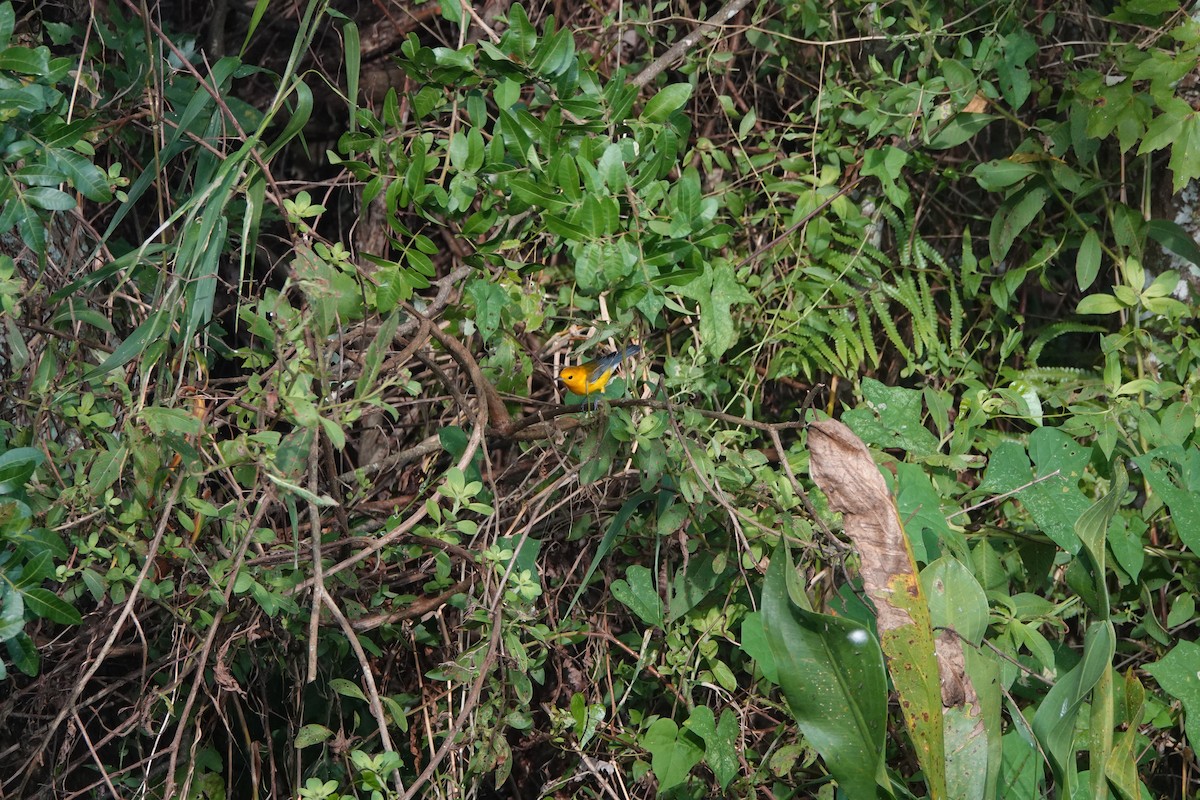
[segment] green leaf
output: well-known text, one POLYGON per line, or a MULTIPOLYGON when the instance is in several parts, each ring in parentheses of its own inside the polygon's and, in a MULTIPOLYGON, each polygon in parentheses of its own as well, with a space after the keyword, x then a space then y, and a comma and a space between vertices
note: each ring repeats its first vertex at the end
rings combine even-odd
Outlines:
MULTIPOLYGON (((1126 729, 1118 733, 1105 767, 1105 775, 1124 800, 1137 800, 1149 794, 1138 779, 1138 762, 1139 732, 1136 725, 1130 723, 1126 729)), ((1134 669, 1130 667, 1125 675, 1124 697, 1126 710, 1124 716, 1127 723, 1142 719, 1145 706, 1145 690, 1136 675, 1134 669)), ((1197 680, 1193 672, 1193 681, 1197 680)))
POLYGON ((122 367, 137 357, 154 342, 159 341, 170 323, 170 316, 161 309, 153 313, 142 323, 99 365, 86 373, 83 380, 88 381, 94 380, 112 370, 122 367))
POLYGON ((113 199, 106 173, 89 159, 77 153, 67 150, 57 149, 53 151, 52 156, 57 164, 68 177, 72 186, 87 198, 95 202, 106 202, 113 199))
POLYGON ((736 333, 730 308, 736 304, 753 302, 754 298, 736 278, 731 266, 725 262, 714 266, 706 263, 703 274, 680 288, 681 293, 698 301, 701 310, 699 328, 702 343, 713 357, 719 357, 736 343, 736 333))
POLYGON ((1091 503, 1078 488, 1078 478, 1086 469, 1091 453, 1090 448, 1084 448, 1057 428, 1040 427, 1029 436, 1029 453, 1017 442, 1003 442, 993 450, 980 490, 988 493, 1003 494, 1014 492, 1042 531, 1059 547, 1072 554, 1078 552, 1080 543, 1075 532, 1075 523, 1091 503))
POLYGON ((347 94, 349 109, 349 130, 355 130, 358 104, 358 92, 361 69, 361 59, 362 55, 359 29, 353 21, 347 21, 343 26, 343 34, 344 42, 343 49, 346 68, 347 94))
POLYGON ((327 495, 317 495, 306 488, 273 473, 267 472, 266 476, 271 482, 280 487, 319 507, 333 507, 338 506, 338 501, 327 495))
POLYGON ((999 84, 1005 98, 1014 110, 1019 109, 1028 98, 1031 91, 1031 83, 1029 71, 1025 64, 1038 51, 1038 45, 1033 36, 1023 29, 1018 29, 1004 38, 1002 46, 1004 57, 996 69, 999 84))
POLYGON ((21 167, 12 174, 12 178, 16 181, 27 186, 54 186, 64 181, 65 177, 62 172, 46 164, 37 163, 21 167))
POLYGON ((1074 750, 1075 727, 1078 713, 1092 689, 1109 669, 1115 652, 1116 636, 1111 622, 1105 621, 1092 624, 1086 633, 1083 657, 1077 666, 1058 680, 1046 694, 1035 713, 1031 727, 1043 749, 1049 757, 1059 783, 1069 797, 1078 782, 1078 770, 1074 750))
POLYGON ((51 211, 66 211, 76 207, 76 201, 72 196, 58 189, 45 186, 35 186, 27 189, 22 193, 22 197, 30 206, 51 211))
POLYGON ((466 291, 475 308, 474 320, 479 330, 482 340, 486 343, 490 342, 499 328, 503 309, 508 305, 508 294, 503 288, 492 281, 480 278, 467 283, 466 291))
POLYGON ((13 494, 22 490, 38 466, 45 460, 45 456, 41 450, 27 447, 21 447, 12 449, 0 455, 0 496, 13 494))
POLYGON ((61 599, 52 591, 41 588, 30 588, 24 594, 26 607, 36 615, 59 624, 70 625, 80 624, 82 620, 80 613, 72 606, 61 599))
POLYGON ((1172 221, 1160 219, 1154 219, 1147 223, 1146 230, 1147 234, 1167 250, 1182 258, 1186 259, 1195 265, 1200 266, 1200 247, 1188 232, 1180 225, 1172 221))
POLYGON ((704 759, 713 773, 723 791, 734 777, 741 771, 737 755, 737 740, 740 730, 737 718, 732 709, 726 708, 722 713, 719 724, 715 720, 712 709, 707 706, 697 706, 684 726, 705 741, 704 759))
POLYGON ((35 677, 38 673, 40 662, 36 647, 29 635, 21 631, 5 642, 10 658, 15 666, 22 672, 28 676, 35 677))
POLYGON ((1200 554, 1200 451, 1194 445, 1185 449, 1179 445, 1173 444, 1157 448, 1132 459, 1142 472, 1151 488, 1166 504, 1170 511, 1175 527, 1182 542, 1194 553, 1200 554))
POLYGON ((941 128, 936 133, 930 140, 928 146, 932 149, 947 149, 961 145, 972 138, 991 122, 999 118, 995 115, 983 113, 959 113, 941 128))
POLYGON ((47 77, 50 72, 50 50, 44 46, 33 48, 18 46, 13 46, 0 51, 0 69, 23 74, 47 77))
POLYGON ((861 385, 864 401, 863 406, 847 411, 843 417, 844 422, 866 443, 884 449, 902 449, 917 456, 931 455, 938 450, 937 438, 922 424, 921 419, 923 408, 921 391, 901 387, 890 387, 874 379, 865 378, 861 385))
POLYGON ((1180 136, 1187 117, 1191 112, 1189 108, 1178 109, 1170 105, 1166 110, 1152 121, 1149 125, 1138 149, 1137 154, 1142 155, 1156 151, 1172 145, 1180 136))
POLYGON ((6 46, 15 28, 15 12, 12 3, 7 1, 0 4, 0 47, 6 46))
POLYGON ((0 581, 0 641, 7 641, 21 633, 24 628, 24 603, 22 594, 6 584, 0 581))
POLYGON ((597 548, 589 567, 572 598, 564 617, 568 617, 581 596, 590 583, 591 579, 599 565, 609 554, 614 546, 619 535, 625 530, 630 518, 637 510, 640 505, 653 497, 649 493, 639 492, 628 498, 611 521, 597 548))
POLYGON ((761 612, 752 612, 742 621, 741 632, 742 649, 748 656, 754 660, 765 678, 772 683, 778 685, 779 681, 778 670, 763 628, 761 612))
MULTIPOLYGON (((1089 288, 1095 280, 1098 274, 1101 261, 1101 245, 1099 236, 1094 229, 1089 228, 1078 250, 1076 261, 1076 278, 1078 286, 1081 291, 1089 288)), ((1083 313, 1107 313, 1105 312, 1079 312, 1083 313)))
POLYGON ((333 734, 332 730, 322 725, 316 724, 308 724, 301 727, 294 740, 294 747, 297 749, 303 749, 309 746, 323 742, 330 738, 333 734))
POLYGON ((881 148, 869 150, 863 155, 862 175, 879 177, 881 181, 893 182, 902 175, 904 166, 908 160, 908 153, 896 147, 890 145, 886 145, 881 148))
POLYGON ((1084 296, 1077 305, 1076 312, 1080 314, 1111 314, 1119 311, 1126 307, 1114 295, 1103 293, 1084 296))
POLYGON ((879 786, 886 786, 883 757, 886 731, 887 682, 881 648, 869 630, 847 619, 819 614, 800 608, 791 598, 787 583, 793 568, 786 546, 781 545, 772 556, 762 590, 761 604, 764 631, 778 669, 781 687, 793 716, 805 738, 821 756, 827 768, 850 798, 871 798, 880 795, 879 786))
POLYGON ((203 426, 201 420, 189 411, 183 409, 152 406, 144 406, 138 416, 157 437, 167 433, 176 433, 188 436, 200 435, 203 426))
POLYGON ((610 588, 613 597, 633 611, 647 624, 657 627, 663 627, 663 606, 661 598, 655 587, 654 574, 647 568, 640 565, 632 565, 626 568, 626 580, 614 580, 610 588))
POLYGON ((499 45, 501 50, 507 54, 515 57, 522 62, 527 61, 537 44, 537 34, 523 7, 518 3, 512 6, 508 15, 509 28, 505 32, 499 45))
POLYGON ((990 232, 989 243, 993 264, 997 266, 1001 264, 1017 238, 1041 213, 1050 194, 1045 187, 1038 185, 1024 190, 1007 201, 993 219, 990 232))
POLYGON ((690 741, 679 729, 673 719, 661 718, 652 723, 642 738, 641 745, 652 754, 652 768, 658 780, 658 790, 660 794, 684 782, 691 770, 703 757, 702 749, 690 741))
POLYGON ((12 584, 13 588, 22 591, 29 587, 36 586, 49 578, 53 571, 53 563, 49 551, 43 551, 28 560, 24 566, 20 579, 12 584))
POLYGON ((385 354, 389 352, 392 345, 395 332, 399 324, 399 314, 394 312, 388 314, 382 321, 375 336, 368 347, 363 358, 363 370, 355 384, 355 400, 362 400, 379 388, 376 384, 385 354))
POLYGON ((692 94, 693 88, 690 84, 680 83, 666 86, 648 101, 639 118, 646 122, 657 123, 664 122, 675 112, 684 106, 692 94))
POLYGON ((950 556, 943 556, 923 569, 921 573, 921 580, 929 605, 931 621, 935 628, 948 628, 953 630, 967 643, 977 647, 982 643, 989 621, 989 612, 986 594, 973 574, 963 563, 950 556))
POLYGON ((1114 474, 1109 491, 1081 514, 1075 526, 1076 533, 1084 546, 1082 551, 1087 557, 1086 561, 1093 585, 1092 589, 1097 602, 1093 610, 1102 620, 1110 615, 1109 599, 1107 586, 1106 549, 1108 528, 1123 500, 1128 484, 1128 475, 1119 461, 1114 468, 1114 474))
POLYGON ((355 683, 347 679, 341 678, 336 678, 329 681, 329 686, 340 695, 351 698, 366 701, 366 697, 359 686, 355 683))
POLYGON ((976 166, 971 175, 979 184, 982 188, 988 191, 996 191, 1007 188, 1029 177, 1038 173, 1037 167, 1029 163, 1007 159, 986 162, 976 166))

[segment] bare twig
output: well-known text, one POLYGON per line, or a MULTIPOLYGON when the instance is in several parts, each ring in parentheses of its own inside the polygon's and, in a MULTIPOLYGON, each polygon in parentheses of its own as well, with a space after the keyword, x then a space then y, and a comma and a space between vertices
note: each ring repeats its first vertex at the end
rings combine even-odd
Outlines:
MULTIPOLYGON (((130 616, 141 589, 154 563, 160 546, 173 514, 174 506, 184 480, 177 479, 164 503, 155 535, 147 550, 142 568, 130 589, 129 593, 120 613, 99 653, 73 687, 68 698, 61 706, 58 713, 45 731, 35 753, 40 755, 48 748, 52 738, 66 717, 75 712, 78 699, 89 681, 93 678, 104 662, 130 616)), ((25 790, 37 760, 27 766, 24 777, 14 796, 26 796, 25 790)))
POLYGON ((630 83, 639 88, 643 87, 692 49, 699 40, 709 33, 726 24, 748 4, 749 0, 730 0, 707 20, 701 23, 690 33, 686 35, 664 53, 644 68, 630 83))
MULTIPOLYGON (((217 634, 221 628, 219 616, 214 619, 195 662, 197 666, 189 695, 178 718, 179 722, 170 749, 170 759, 163 797, 168 798, 175 797, 175 779, 178 756, 188 718, 205 677, 204 665, 206 664, 217 634)), ((272 495, 268 494, 260 498, 258 508, 248 524, 227 578, 226 586, 223 596, 223 606, 228 608, 248 546, 254 538, 254 531, 268 509, 274 501, 272 495)), ((192 774, 189 768, 188 782, 192 774)))

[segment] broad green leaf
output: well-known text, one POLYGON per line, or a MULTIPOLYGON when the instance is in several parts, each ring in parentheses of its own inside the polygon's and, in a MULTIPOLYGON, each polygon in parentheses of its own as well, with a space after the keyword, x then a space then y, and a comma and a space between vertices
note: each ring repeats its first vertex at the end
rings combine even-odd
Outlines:
POLYGON ((1124 691, 1125 705, 1124 720, 1127 724, 1126 729, 1118 733, 1105 767, 1105 775, 1124 800, 1142 800, 1142 788, 1138 776, 1138 721, 1142 719, 1145 705, 1145 690, 1132 667, 1125 672, 1124 691))
POLYGON ((45 459, 44 453, 39 449, 27 447, 19 447, 0 454, 0 496, 13 494, 22 490, 36 469, 45 459))
POLYGON ((1019 235, 1027 229, 1041 213, 1049 197, 1049 192, 1044 186, 1036 185, 1023 190, 1005 203, 993 219, 989 239, 990 254, 994 265, 1001 265, 1019 235))
POLYGON ((1011 729, 1002 737, 1002 760, 1000 768, 1000 779, 997 798, 1032 798, 1045 796, 1041 788, 1044 771, 1044 761, 1026 731, 1011 729))
POLYGON ((1080 546, 1074 524, 1091 503, 1078 488, 1078 476, 1082 474, 1090 457, 1090 449, 1083 448, 1058 429, 1047 426, 1037 429, 1030 437, 1029 453, 1017 442, 1002 442, 993 450, 980 490, 998 495, 1015 492, 1042 532, 1068 553, 1077 553, 1080 546))
POLYGON ((712 709, 707 706, 696 706, 684 727, 698 735, 705 743, 704 760, 712 771, 723 791, 740 770, 740 764, 738 758, 737 739, 740 733, 737 717, 731 708, 725 708, 718 723, 715 719, 712 709))
POLYGON ((24 565, 20 579, 11 584, 13 588, 19 591, 23 591, 30 587, 36 586, 49 578, 54 570, 51 554, 44 550, 30 559, 24 565))
POLYGON ((1075 729, 1078 713, 1092 690, 1110 668, 1115 651, 1116 637, 1111 622, 1103 621, 1092 624, 1086 633, 1083 657, 1077 666, 1059 679, 1044 697, 1035 712, 1031 727, 1044 752, 1048 755, 1060 786, 1070 795, 1078 783, 1078 768, 1074 750, 1075 729))
POLYGON ((652 768, 658 781, 658 789, 660 794, 684 782, 691 770, 703 758, 703 750, 689 739, 685 732, 680 730, 673 720, 666 718, 661 718, 653 722, 642 738, 641 745, 652 754, 652 768))
POLYGON ((1200 553, 1200 451, 1194 445, 1185 449, 1179 445, 1166 445, 1132 459, 1141 471, 1155 493, 1165 502, 1171 513, 1172 520, 1182 542, 1194 553, 1200 553))
POLYGON ((943 127, 937 128, 928 145, 932 149, 946 149, 959 146, 972 138, 991 122, 1000 118, 995 115, 983 113, 958 113, 943 127))
POLYGON ((44 46, 33 48, 21 46, 14 46, 0 50, 0 69, 23 74, 44 77, 48 76, 50 72, 50 50, 44 46))
POLYGON ((1076 279, 1078 287, 1082 291, 1088 289, 1095 280, 1098 274, 1101 261, 1101 244, 1097 232, 1093 229, 1089 228, 1078 250, 1076 261, 1076 279))
POLYGON ((22 594, 4 583, 0 583, 0 641, 7 641, 21 633, 24 628, 24 603, 22 594))
POLYGON ((692 94, 693 88, 690 84, 679 83, 666 86, 647 102, 640 116, 643 121, 654 123, 660 123, 666 120, 676 111, 683 107, 692 94))
POLYGON ((1080 300, 1075 311, 1080 314, 1112 314, 1128 307, 1111 294, 1099 293, 1086 296, 1080 300))
POLYGON ((779 681, 778 669, 763 627, 761 612, 753 612, 746 615, 741 626, 741 643, 743 652, 755 661, 765 678, 772 683, 778 685, 779 681))
POLYGON ((619 579, 614 581, 610 587, 613 597, 633 611, 647 624, 657 627, 663 627, 663 606, 661 598, 655 586, 654 575, 648 568, 640 565, 632 565, 626 568, 626 580, 619 579))
POLYGON ((1029 59, 1037 53, 1038 45, 1032 35, 1023 29, 1018 28, 1003 39, 1002 48, 1005 57, 996 69, 999 84, 1005 98, 1014 110, 1020 109, 1028 98, 1032 88, 1029 70, 1025 65, 1029 59))
POLYGON ((82 617, 76 609, 49 590, 41 588, 32 588, 25 591, 24 596, 26 608, 38 616, 59 624, 70 625, 76 625, 81 623, 82 617))
POLYGON ((894 481, 886 471, 884 475, 895 498, 895 503, 916 560, 919 564, 928 564, 947 552, 964 557, 968 550, 966 542, 960 531, 947 524, 946 512, 942 507, 943 498, 931 478, 930 471, 920 464, 897 463, 894 481))
POLYGON ((333 731, 325 726, 317 724, 308 724, 301 727, 294 740, 293 746, 297 749, 302 749, 311 745, 321 743, 333 736, 333 731))
POLYGON ((929 604, 931 621, 935 628, 951 628, 968 644, 978 646, 983 640, 989 621, 989 612, 986 594, 970 570, 958 560, 949 556, 944 556, 923 569, 921 573, 922 585, 929 604))
POLYGON ((1081 514, 1075 526, 1076 533, 1083 545, 1083 553, 1087 555, 1088 565, 1098 603, 1093 610, 1101 619, 1107 619, 1111 613, 1108 601, 1106 559, 1106 535, 1110 524, 1122 502, 1128 485, 1128 475, 1119 461, 1114 468, 1113 480, 1108 492, 1081 514))
POLYGON ((1200 266, 1200 247, 1188 232, 1180 225, 1172 221, 1161 219, 1152 219, 1146 225, 1147 234, 1165 248, 1176 255, 1189 261, 1195 265, 1200 266))
POLYGON ((51 211, 66 211, 76 207, 76 201, 72 196, 58 189, 46 186, 36 186, 26 189, 21 195, 30 206, 51 211))
POLYGON ((108 189, 108 177, 101 168, 76 152, 69 150, 54 150, 53 155, 54 160, 71 181, 71 185, 77 188, 80 194, 96 203, 106 203, 113 198, 113 192, 108 189))
POLYGON ((1200 741, 1200 644, 1184 640, 1178 642, 1165 657, 1144 667, 1145 671, 1151 675, 1167 693, 1181 701, 1185 714, 1185 729, 1189 741, 1200 741))
POLYGON ((903 174, 903 168, 909 157, 907 152, 891 145, 869 150, 863 156, 862 174, 877 177, 882 181, 893 182, 903 174))
POLYGON ((336 678, 329 681, 329 686, 340 695, 364 701, 366 701, 366 697, 359 686, 352 681, 342 678, 336 678))
POLYGON ((40 659, 35 645, 27 633, 20 632, 5 641, 6 648, 13 663, 21 672, 30 677, 34 677, 38 674, 40 659))
POLYGON ((1172 190, 1178 194, 1191 181, 1200 177, 1200 113, 1193 111, 1183 121, 1172 143, 1169 167, 1172 173, 1172 190))
MULTIPOLYGON (((713 554, 701 551, 691 556, 686 565, 679 568, 673 579, 669 606, 670 610, 668 620, 672 621, 679 618, 702 602, 725 578, 729 572, 728 565, 722 572, 715 567, 713 554)), ((667 513, 659 516, 658 535, 667 536, 676 529, 671 527, 668 533, 664 533, 664 521, 681 517, 690 513, 688 506, 682 503, 677 503, 669 508, 667 513)))
POLYGON ((177 433, 189 436, 199 435, 202 430, 202 422, 191 412, 183 409, 152 406, 144 406, 139 414, 140 418, 155 435, 162 435, 168 433, 177 433))
POLYGON ((540 75, 547 77, 554 77, 567 73, 576 62, 576 52, 573 31, 567 28, 562 28, 541 42, 533 67, 540 75))
POLYGON ((983 189, 990 191, 997 191, 1013 185, 1038 172, 1037 168, 1030 163, 1008 159, 1000 159, 987 162, 977 165, 971 174, 983 189))
POLYGON ((19 183, 29 186, 54 186, 65 181, 65 177, 62 172, 46 164, 37 163, 24 166, 12 173, 12 178, 19 183))
POLYGON ((682 293, 699 302, 701 311, 699 325, 701 340, 706 350, 714 357, 719 357, 735 344, 736 332, 731 314, 731 307, 736 304, 753 302, 753 297, 736 278, 730 265, 722 263, 716 266, 707 263, 701 275, 680 288, 682 293))
POLYGON ((884 449, 902 449, 918 457, 935 453, 938 448, 937 438, 922 424, 922 393, 917 390, 900 387, 891 387, 871 378, 865 378, 861 387, 865 402, 863 406, 846 412, 843 417, 844 422, 866 443, 884 449))
POLYGON ((0 4, 0 47, 7 46, 9 40, 15 28, 15 11, 11 2, 6 1, 0 4))
POLYGON ((846 619, 819 614, 800 608, 791 598, 787 584, 788 575, 793 569, 786 546, 779 546, 772 557, 762 589, 761 607, 765 634, 778 669, 781 688, 801 732, 821 756, 830 772, 851 798, 871 798, 881 795, 880 786, 885 786, 883 755, 885 741, 887 682, 880 645, 867 629, 846 619))
POLYGON ((488 344, 499 328, 502 310, 508 305, 508 294, 503 287, 490 280, 479 278, 471 281, 466 288, 468 296, 474 304, 474 319, 483 341, 488 344))
POLYGON ((502 51, 509 55, 516 57, 519 61, 526 62, 536 46, 538 39, 536 31, 531 23, 525 10, 521 4, 517 3, 510 8, 508 17, 509 27, 504 33, 499 46, 502 51))

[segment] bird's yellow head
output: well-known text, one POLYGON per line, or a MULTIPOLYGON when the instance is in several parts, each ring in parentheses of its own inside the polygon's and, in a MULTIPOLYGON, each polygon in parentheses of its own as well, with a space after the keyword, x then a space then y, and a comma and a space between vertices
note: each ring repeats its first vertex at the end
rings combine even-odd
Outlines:
POLYGON ((558 376, 566 388, 575 394, 580 395, 586 395, 593 391, 598 387, 593 386, 589 389, 589 371, 586 365, 563 368, 558 376))

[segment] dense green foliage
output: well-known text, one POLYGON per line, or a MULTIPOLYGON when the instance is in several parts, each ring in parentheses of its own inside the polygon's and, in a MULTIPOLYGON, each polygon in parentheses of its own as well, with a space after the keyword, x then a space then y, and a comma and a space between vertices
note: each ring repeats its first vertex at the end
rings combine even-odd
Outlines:
POLYGON ((482 797, 1145 797, 1193 795, 1200 724, 1200 647, 1190 641, 1200 574, 1200 466, 1195 195, 1200 175, 1200 24, 1169 3, 992 4, 912 2, 749 4, 676 51, 666 51, 715 10, 686 4, 575 8, 511 5, 493 19, 471 5, 362 4, 361 17, 325 1, 151 12, 118 3, 85 17, 0 1, 0 573, 0 796, 444 797, 472 785, 482 797), (863 596, 860 557, 811 479, 806 420, 840 418, 869 446, 894 496, 924 593, 906 607, 961 643, 973 699, 945 713, 898 671, 921 668, 921 644, 890 642, 863 596), (634 341, 642 346, 593 410, 555 384, 557 369, 634 341))

